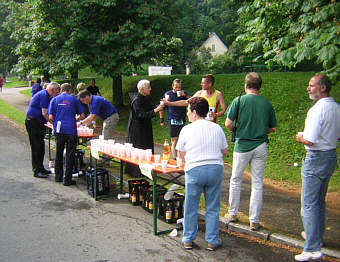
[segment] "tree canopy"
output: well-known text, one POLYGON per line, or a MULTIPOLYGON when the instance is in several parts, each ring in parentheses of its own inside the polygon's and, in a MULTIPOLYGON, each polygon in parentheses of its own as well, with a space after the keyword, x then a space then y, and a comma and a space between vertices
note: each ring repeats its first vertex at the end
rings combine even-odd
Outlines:
POLYGON ((339 81, 340 71, 340 55, 339 48, 340 40, 339 23, 338 19, 340 16, 340 4, 333 0, 329 1, 323 0, 290 0, 274 1, 256 0, 245 3, 238 11, 239 18, 238 23, 240 25, 242 33, 237 38, 248 43, 245 51, 252 54, 263 55, 287 66, 293 67, 304 61, 309 61, 317 64, 321 64, 324 69, 325 73, 334 79, 339 81))

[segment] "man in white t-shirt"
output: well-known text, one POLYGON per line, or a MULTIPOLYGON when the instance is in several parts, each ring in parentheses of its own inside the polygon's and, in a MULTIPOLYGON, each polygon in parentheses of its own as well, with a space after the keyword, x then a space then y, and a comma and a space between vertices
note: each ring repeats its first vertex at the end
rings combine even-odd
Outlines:
POLYGON ((340 106, 329 94, 331 87, 331 83, 328 77, 324 75, 317 75, 312 77, 307 88, 310 99, 316 101, 315 105, 309 110, 305 122, 304 132, 296 135, 296 141, 305 145, 307 151, 305 159, 303 160, 302 171, 301 214, 304 227, 304 231, 302 234, 306 239, 303 253, 295 256, 295 260, 300 261, 307 261, 322 258, 321 248, 323 241, 323 235, 325 227, 325 199, 329 181, 337 165, 337 154, 336 149, 340 135, 340 106))

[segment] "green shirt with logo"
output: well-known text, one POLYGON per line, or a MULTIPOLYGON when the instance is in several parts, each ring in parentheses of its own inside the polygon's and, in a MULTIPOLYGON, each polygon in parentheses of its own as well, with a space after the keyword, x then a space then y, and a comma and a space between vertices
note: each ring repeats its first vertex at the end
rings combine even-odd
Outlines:
MULTIPOLYGON (((277 123, 274 110, 271 104, 268 99, 262 96, 250 94, 245 95, 241 96, 238 120, 236 125, 237 129, 236 134, 236 138, 234 151, 242 153, 243 152, 248 152, 254 149, 263 143, 268 141, 268 129, 276 127, 277 123)), ((232 102, 228 109, 226 113, 228 119, 234 121, 237 115, 239 100, 237 96, 232 102)))

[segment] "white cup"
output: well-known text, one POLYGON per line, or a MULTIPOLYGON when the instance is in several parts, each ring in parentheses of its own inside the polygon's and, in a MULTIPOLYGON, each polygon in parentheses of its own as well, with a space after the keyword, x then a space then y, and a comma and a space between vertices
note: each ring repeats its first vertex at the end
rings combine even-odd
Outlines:
POLYGON ((154 161, 155 163, 159 163, 160 161, 160 155, 159 154, 155 154, 154 157, 154 161))
POLYGON ((179 157, 176 157, 177 165, 177 167, 181 167, 183 163, 183 159, 179 157))
POLYGON ((161 161, 163 171, 164 170, 166 170, 168 161, 167 159, 162 159, 161 161))
POLYGON ((169 100, 170 96, 167 94, 166 96, 165 94, 165 99, 168 100, 169 100))
POLYGON ((305 133, 303 132, 298 132, 298 135, 303 135, 305 133))
POLYGON ((181 96, 181 92, 183 92, 179 90, 178 92, 177 90, 177 97, 180 97, 181 96))

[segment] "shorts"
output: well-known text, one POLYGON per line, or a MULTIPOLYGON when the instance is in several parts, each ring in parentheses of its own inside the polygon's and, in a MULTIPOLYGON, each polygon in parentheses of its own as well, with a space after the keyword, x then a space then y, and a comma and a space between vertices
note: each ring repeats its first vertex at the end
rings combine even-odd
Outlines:
POLYGON ((170 136, 171 138, 178 137, 182 128, 185 126, 183 125, 173 125, 169 124, 169 130, 170 136))

